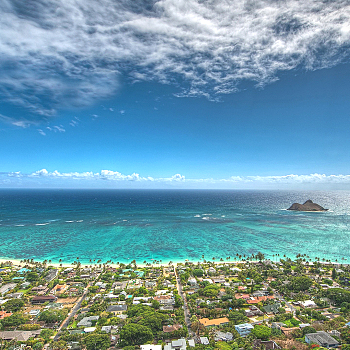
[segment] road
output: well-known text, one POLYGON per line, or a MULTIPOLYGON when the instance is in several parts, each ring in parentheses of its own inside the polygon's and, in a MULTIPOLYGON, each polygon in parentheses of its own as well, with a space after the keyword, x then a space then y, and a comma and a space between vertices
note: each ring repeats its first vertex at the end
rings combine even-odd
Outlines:
POLYGON ((189 335, 193 337, 195 335, 191 330, 190 314, 187 302, 186 297, 183 291, 180 279, 178 275, 177 274, 176 267, 174 264, 174 271, 176 278, 176 283, 178 292, 183 301, 183 305, 182 307, 184 311, 185 321, 186 324, 188 329, 189 335))
POLYGON ((289 309, 290 307, 291 312, 295 317, 296 311, 295 307, 284 299, 280 294, 276 293, 274 294, 276 298, 280 301, 286 302, 285 303, 285 304, 289 309))
POLYGON ((99 276, 100 275, 98 275, 93 282, 89 282, 87 286, 86 286, 82 295, 77 302, 70 312, 67 317, 62 323, 58 329, 57 333, 54 338, 54 341, 57 341, 62 330, 66 328, 67 328, 72 317, 74 317, 77 312, 80 308, 82 303, 85 299, 89 291, 88 288, 95 283, 99 276))

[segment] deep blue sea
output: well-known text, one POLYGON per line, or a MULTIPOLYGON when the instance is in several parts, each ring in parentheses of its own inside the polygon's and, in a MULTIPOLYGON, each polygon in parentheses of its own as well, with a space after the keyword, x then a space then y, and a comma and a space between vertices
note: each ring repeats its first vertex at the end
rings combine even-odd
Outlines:
POLYGON ((0 258, 48 260, 72 263, 78 256, 81 263, 89 263, 91 259, 111 260, 115 262, 129 262, 134 259, 139 263, 159 260, 163 262, 188 260, 197 261, 203 257, 208 260, 233 257, 237 254, 249 256, 260 251, 272 259, 277 254, 294 258, 298 254, 306 254, 312 258, 318 257, 350 263, 350 191, 319 192, 192 190, 6 190, 0 190, 0 258), (308 198, 330 210, 315 213, 285 211, 293 202, 304 203, 308 198))

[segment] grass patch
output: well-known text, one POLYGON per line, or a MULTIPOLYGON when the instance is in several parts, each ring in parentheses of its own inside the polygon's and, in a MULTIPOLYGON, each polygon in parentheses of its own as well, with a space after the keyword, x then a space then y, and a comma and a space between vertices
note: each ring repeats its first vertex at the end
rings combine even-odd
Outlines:
POLYGON ((70 324, 68 328, 71 329, 76 329, 77 327, 77 323, 79 323, 75 320, 72 324, 70 324))
POLYGON ((297 327, 301 322, 293 318, 294 319, 290 319, 283 322, 287 327, 291 328, 293 327, 297 327))
POLYGON ((267 320, 269 318, 265 316, 266 317, 262 316, 255 317, 255 319, 259 321, 267 320))

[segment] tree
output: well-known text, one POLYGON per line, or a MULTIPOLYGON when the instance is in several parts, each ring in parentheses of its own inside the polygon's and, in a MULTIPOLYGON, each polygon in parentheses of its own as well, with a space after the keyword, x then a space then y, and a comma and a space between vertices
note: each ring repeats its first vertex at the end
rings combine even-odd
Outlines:
POLYGON ((337 276, 337 273, 335 268, 333 268, 332 271, 332 279, 335 280, 337 276))
POLYGON ((35 272, 31 271, 33 272, 28 272, 26 276, 26 280, 30 282, 36 281, 39 280, 39 275, 35 272))
POLYGON ((32 350, 42 350, 44 346, 45 345, 41 342, 38 342, 34 344, 32 348, 34 349, 32 350))
POLYGON ((39 321, 43 321, 47 323, 52 323, 61 322, 66 318, 67 314, 67 310, 65 309, 61 310, 47 310, 42 312, 39 317, 39 321))
POLYGON ((209 284, 211 285, 206 286, 202 292, 202 293, 204 296, 213 298, 217 296, 219 292, 219 288, 215 285, 213 284, 209 284))
POLYGON ((303 335, 305 335, 311 333, 316 333, 316 329, 314 327, 310 326, 307 326, 302 329, 303 335))
POLYGON ((250 320, 241 312, 239 311, 230 311, 228 315, 229 320, 233 322, 233 324, 237 325, 238 324, 244 323, 250 320))
POLYGON ((202 277, 204 273, 202 269, 194 269, 193 271, 193 275, 197 277, 202 277))
POLYGON ((19 299, 11 299, 4 303, 3 305, 4 309, 9 312, 13 312, 12 313, 20 311, 21 309, 25 304, 23 300, 19 299))
POLYGON ((66 342, 62 340, 54 342, 53 342, 51 346, 51 349, 54 350, 64 350, 68 349, 67 346, 66 342))
POLYGON ((49 342, 51 336, 52 337, 54 335, 54 331, 52 329, 44 328, 40 333, 40 337, 44 339, 45 342, 49 342))
POLYGON ((157 309, 161 308, 160 307, 160 303, 156 300, 153 299, 151 303, 152 304, 152 308, 157 309))
POLYGON ((333 300, 335 304, 340 305, 344 302, 350 302, 350 291, 340 288, 331 288, 327 290, 326 294, 329 299, 333 300))
POLYGON ((149 341, 153 340, 153 334, 150 328, 147 327, 139 324, 135 324, 131 323, 126 325, 121 329, 120 334, 120 342, 122 346, 131 345, 139 345, 147 343, 149 341))
POLYGON ((299 277, 294 277, 291 281, 290 285, 291 289, 295 292, 304 291, 308 290, 311 286, 313 282, 309 277, 303 276, 297 276, 299 277))
POLYGON ((87 350, 105 350, 109 348, 110 346, 110 339, 108 334, 91 334, 84 338, 84 343, 86 347, 87 350))
POLYGON ((341 331, 341 338, 347 342, 345 343, 349 343, 350 345, 350 328, 346 327, 347 328, 342 328, 341 331))
POLYGON ((28 318, 24 316, 20 313, 16 313, 12 315, 1 320, 1 324, 5 327, 19 326, 20 325, 25 324, 28 320, 28 318))
POLYGON ((268 327, 263 325, 256 325, 252 331, 251 333, 257 337, 258 339, 267 340, 268 340, 271 334, 271 328, 268 327))
POLYGON ((174 295, 175 302, 174 307, 177 308, 183 305, 183 301, 181 297, 179 296, 181 295, 175 294, 174 295))
POLYGON ((264 260, 265 257, 263 253, 259 252, 258 252, 255 257, 257 257, 255 258, 259 260, 260 263, 263 259, 264 260))
MULTIPOLYGON (((147 311, 137 315, 137 318, 135 319, 135 323, 148 327, 154 333, 162 330, 162 323, 166 318, 166 316, 158 312, 152 311, 147 311)), ((134 321, 133 319, 132 322, 134 322, 134 321)))

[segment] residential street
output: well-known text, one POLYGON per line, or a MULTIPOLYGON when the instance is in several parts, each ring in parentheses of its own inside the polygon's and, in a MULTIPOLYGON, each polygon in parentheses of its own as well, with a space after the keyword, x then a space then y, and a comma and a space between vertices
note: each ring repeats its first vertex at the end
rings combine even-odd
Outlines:
POLYGON ((190 336, 193 337, 194 335, 194 334, 191 330, 190 314, 187 303, 185 295, 183 292, 181 282, 179 276, 177 275, 176 266, 174 266, 174 272, 176 277, 176 281, 177 287, 178 292, 182 299, 184 304, 183 307, 184 312, 185 320, 188 330, 190 336))

